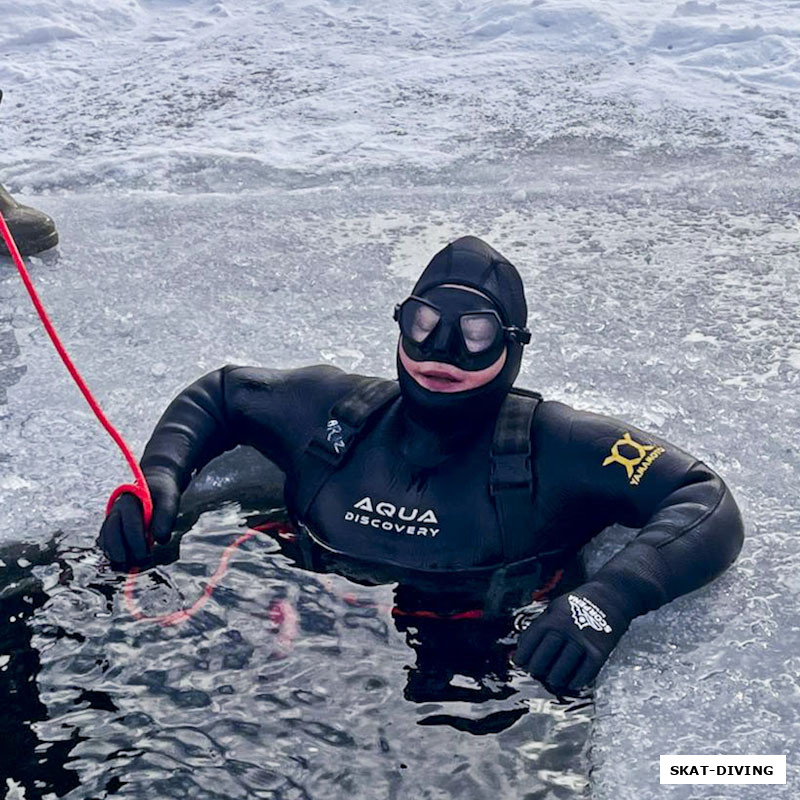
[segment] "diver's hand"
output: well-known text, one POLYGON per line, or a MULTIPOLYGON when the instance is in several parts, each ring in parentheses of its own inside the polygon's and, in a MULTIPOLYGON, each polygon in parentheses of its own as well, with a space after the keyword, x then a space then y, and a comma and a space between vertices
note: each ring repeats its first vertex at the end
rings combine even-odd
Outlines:
POLYGON ((125 492, 116 501, 101 527, 98 543, 111 561, 112 568, 124 569, 141 564, 147 560, 149 553, 146 538, 142 505, 135 495, 125 492))
POLYGON ((587 583, 573 591, 552 600, 545 611, 520 633, 517 649, 513 660, 556 694, 575 692, 591 683, 630 624, 630 620, 611 593, 598 584, 587 583))
MULTIPOLYGON (((145 563, 149 558, 149 551, 144 523, 143 507, 137 497, 129 493, 124 493, 117 500, 102 525, 98 539, 98 543, 109 558, 114 569, 125 569, 145 563)), ((148 483, 153 503, 153 514, 151 524, 151 531, 156 542, 165 543, 169 541, 177 515, 180 498, 180 492, 173 480, 148 477, 148 483)))

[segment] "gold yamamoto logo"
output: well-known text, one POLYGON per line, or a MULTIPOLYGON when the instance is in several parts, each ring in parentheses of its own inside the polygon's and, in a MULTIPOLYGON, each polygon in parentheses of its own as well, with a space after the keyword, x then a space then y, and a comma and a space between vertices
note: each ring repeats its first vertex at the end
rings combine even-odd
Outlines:
POLYGON ((642 478, 653 462, 665 452, 665 448, 654 445, 645 445, 633 440, 629 432, 625 432, 622 438, 618 439, 612 446, 610 455, 604 459, 602 466, 606 466, 615 463, 621 464, 626 470, 630 485, 638 486, 642 478), (638 455, 634 458, 630 458, 620 453, 620 447, 626 446, 633 449, 638 455))

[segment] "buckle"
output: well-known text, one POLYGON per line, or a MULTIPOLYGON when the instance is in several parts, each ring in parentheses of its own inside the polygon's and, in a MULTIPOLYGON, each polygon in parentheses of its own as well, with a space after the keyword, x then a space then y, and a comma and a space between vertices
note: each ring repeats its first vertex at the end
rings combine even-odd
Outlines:
POLYGON ((531 456, 529 451, 521 453, 492 453, 489 486, 490 495, 494 496, 497 492, 512 489, 516 490, 525 489, 531 492, 533 485, 533 478, 531 470, 531 456))

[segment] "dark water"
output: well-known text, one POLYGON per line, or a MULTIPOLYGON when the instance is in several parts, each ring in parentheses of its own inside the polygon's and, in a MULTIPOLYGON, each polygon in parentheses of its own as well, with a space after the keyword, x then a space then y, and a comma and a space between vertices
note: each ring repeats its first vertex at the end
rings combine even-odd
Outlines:
MULTIPOLYGON (((587 796, 591 700, 559 701, 508 662, 514 639, 512 617, 497 621, 429 619, 398 613, 394 586, 360 586, 340 576, 311 573, 297 568, 275 539, 263 533, 245 542, 232 557, 228 571, 206 605, 183 624, 170 626, 134 619, 124 596, 126 578, 110 571, 97 551, 74 548, 57 535, 50 547, 4 552, 0 596, 1 779, 8 798, 269 798, 276 800, 339 798, 520 798, 538 800, 587 796)), ((188 607, 202 592, 225 550, 247 523, 237 506, 204 514, 182 540, 180 558, 138 575, 133 594, 141 612, 155 616, 188 607)))

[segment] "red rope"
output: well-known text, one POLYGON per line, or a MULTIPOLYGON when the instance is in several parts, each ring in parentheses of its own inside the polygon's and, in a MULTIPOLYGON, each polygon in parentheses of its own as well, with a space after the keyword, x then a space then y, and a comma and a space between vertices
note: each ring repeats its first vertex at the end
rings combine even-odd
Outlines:
MULTIPOLYGON (((46 331, 64 364, 98 420, 120 449, 134 476, 135 484, 124 484, 116 488, 109 499, 106 509, 107 515, 117 498, 124 493, 134 494, 142 502, 145 526, 149 547, 153 545, 152 535, 149 528, 153 510, 152 500, 147 483, 138 462, 121 436, 107 418, 63 346, 37 294, 6 221, 0 211, 0 232, 46 331)), ((249 530, 225 548, 217 568, 199 598, 188 608, 156 616, 147 616, 140 610, 135 597, 135 586, 139 568, 132 568, 126 580, 124 595, 127 608, 136 621, 156 622, 164 626, 174 625, 187 621, 203 607, 226 572, 231 557, 236 549, 260 531, 277 530, 279 535, 290 535, 291 531, 285 524, 277 522, 265 524, 249 530)), ((483 610, 476 609, 445 616, 429 611, 406 612, 394 607, 390 612, 396 616, 410 616, 455 619, 474 619, 483 617, 483 610)), ((538 599, 553 587, 561 577, 560 570, 549 583, 533 596, 538 599)), ((352 605, 352 599, 345 594, 344 599, 352 605)))
POLYGON ((108 502, 106 512, 107 514, 119 495, 125 492, 131 493, 138 497, 143 507, 145 528, 148 532, 148 544, 152 547, 152 537, 149 530, 153 507, 149 489, 138 462, 118 432, 109 421, 90 391, 62 344, 44 308, 34 287, 6 221, 0 211, 0 232, 44 327, 64 364, 100 423, 110 435, 121 451, 134 475, 135 483, 122 485, 115 490, 108 502))
POLYGON ((391 614, 396 617, 405 616, 443 620, 482 619, 485 612, 481 609, 472 609, 461 612, 457 612, 450 614, 441 614, 432 611, 424 610, 405 611, 395 606, 391 608, 391 614))
POLYGON ((530 602, 534 602, 542 599, 559 583, 563 576, 563 569, 558 569, 544 586, 532 593, 530 602))
POLYGON ((141 611, 135 597, 135 589, 137 576, 139 572, 138 568, 132 569, 126 580, 124 592, 126 606, 132 617, 138 621, 145 621, 159 624, 165 627, 185 622, 193 616, 205 605, 227 570, 229 561, 236 549, 259 532, 266 531, 275 531, 280 536, 292 530, 283 522, 272 522, 257 526, 238 536, 236 540, 225 548, 219 564, 202 593, 194 603, 187 608, 161 615, 149 616, 141 611))
MULTIPOLYGON (((0 232, 43 325, 62 361, 98 420, 120 449, 134 476, 134 484, 124 484, 116 488, 109 499, 106 508, 107 515, 117 498, 124 493, 134 494, 142 503, 145 528, 149 547, 153 546, 152 534, 149 529, 153 511, 153 504, 148 485, 138 462, 119 433, 109 421, 69 356, 48 316, 32 282, 4 216, 0 211, 0 232)), ((138 567, 131 570, 126 581, 124 596, 131 615, 138 620, 156 621, 163 625, 174 625, 188 620, 204 606, 227 570, 229 560, 236 549, 259 531, 280 528, 279 535, 287 532, 284 523, 266 523, 241 535, 225 549, 219 564, 200 597, 189 608, 156 617, 148 617, 139 610, 134 594, 135 585, 138 567)))

